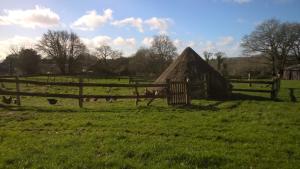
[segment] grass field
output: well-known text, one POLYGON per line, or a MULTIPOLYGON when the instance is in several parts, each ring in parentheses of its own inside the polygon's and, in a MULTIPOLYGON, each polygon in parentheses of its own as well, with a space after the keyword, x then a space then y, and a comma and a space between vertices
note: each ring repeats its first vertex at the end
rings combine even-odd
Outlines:
MULTIPOLYGON (((88 168, 121 168, 125 169, 134 168, 263 168, 278 168, 282 169, 291 168, 300 168, 300 103, 293 103, 289 101, 288 88, 300 88, 300 81, 283 81, 278 101, 269 101, 269 94, 260 94, 255 97, 245 97, 228 101, 194 100, 191 107, 172 107, 166 105, 166 100, 157 100, 148 108, 145 101, 136 107, 134 100, 121 100, 111 103, 102 100, 95 102, 86 102, 83 109, 79 109, 77 100, 60 99, 58 105, 52 106, 48 104, 45 98, 23 97, 21 107, 0 104, 0 168, 88 168)), ((28 91, 45 91, 67 93, 78 93, 77 88, 47 87, 35 87, 23 85, 22 89, 28 91)), ((102 88, 86 88, 85 93, 105 93, 108 89, 102 88)), ((91 80, 106 83, 127 83, 126 80, 119 81, 106 79, 107 80, 91 80)), ((134 90, 114 89, 114 93, 130 93, 134 90)), ((295 93, 300 101, 300 89, 295 93)), ((14 85, 6 84, 7 88, 13 89, 14 85)), ((253 86, 260 89, 262 86, 253 86)), ((68 81, 64 78, 60 80, 68 81)))

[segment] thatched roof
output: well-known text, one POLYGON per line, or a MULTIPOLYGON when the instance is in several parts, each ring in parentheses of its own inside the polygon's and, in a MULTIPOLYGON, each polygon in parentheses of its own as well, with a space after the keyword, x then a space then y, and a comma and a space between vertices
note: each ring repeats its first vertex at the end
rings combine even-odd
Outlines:
POLYGON ((166 81, 168 79, 178 81, 182 81, 186 79, 184 78, 189 78, 191 82, 191 83, 196 82, 200 80, 203 74, 208 74, 209 76, 209 89, 208 93, 210 97, 217 98, 223 98, 228 96, 228 86, 229 86, 225 78, 217 71, 201 58, 192 48, 188 47, 187 47, 177 59, 173 61, 173 63, 156 79, 155 83, 162 83, 166 81))

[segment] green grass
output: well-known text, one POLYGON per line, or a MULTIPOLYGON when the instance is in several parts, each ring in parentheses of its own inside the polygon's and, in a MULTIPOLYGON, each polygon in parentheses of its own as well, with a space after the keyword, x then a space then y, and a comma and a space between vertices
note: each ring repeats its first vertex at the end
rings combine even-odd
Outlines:
MULTIPOLYGON (((86 102, 83 109, 78 109, 78 100, 60 99, 57 106, 49 106, 45 98, 29 97, 22 97, 22 107, 2 105, 0 109, 0 168, 125 168, 214 168, 300 168, 300 103, 289 102, 288 91, 290 87, 300 88, 300 81, 283 81, 278 101, 269 101, 269 95, 257 95, 263 98, 259 100, 244 99, 240 100, 217 101, 209 100, 194 100, 191 107, 175 107, 167 106, 165 100, 157 100, 148 108, 145 101, 141 102, 136 108, 134 100, 119 100, 113 103, 109 103, 102 100, 95 102, 86 102)), ((63 88, 49 88, 50 92, 77 93, 77 89, 63 88)), ((22 85, 22 90, 39 91, 45 91, 45 88, 22 85)), ((105 88, 87 88, 84 92, 93 93, 105 93, 105 88)), ((134 90, 116 89, 126 93, 130 93, 134 90)), ((7 87, 13 89, 14 85, 5 84, 7 87)), ((117 81, 111 80, 106 80, 108 83, 117 81)), ((103 82, 104 80, 97 80, 97 82, 103 82)))

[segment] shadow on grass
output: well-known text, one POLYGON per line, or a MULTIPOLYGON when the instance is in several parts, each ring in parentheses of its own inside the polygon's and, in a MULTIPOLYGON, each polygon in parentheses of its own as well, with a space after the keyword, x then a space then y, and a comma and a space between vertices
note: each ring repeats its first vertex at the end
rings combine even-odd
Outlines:
POLYGON ((122 113, 131 112, 135 112, 144 110, 148 110, 150 109, 154 111, 166 111, 164 110, 169 108, 168 107, 160 106, 131 106, 109 107, 96 107, 92 108, 84 107, 86 108, 64 107, 59 107, 55 106, 51 107, 33 106, 25 106, 9 105, 1 103, 0 104, 0 110, 3 109, 3 110, 19 112, 25 111, 29 111, 39 113, 84 113, 103 112, 122 113))
POLYGON ((0 108, 10 111, 30 111, 43 112, 47 113, 47 112, 51 113, 49 112, 70 112, 70 113, 74 112, 78 112, 81 110, 76 109, 60 108, 51 108, 39 107, 25 106, 9 105, 4 104, 0 103, 0 108))
POLYGON ((183 109, 189 111, 196 110, 201 111, 205 110, 203 111, 218 111, 221 109, 217 107, 223 103, 225 103, 225 101, 219 101, 208 105, 194 104, 188 105, 174 106, 177 108, 183 109))
MULTIPOLYGON (((263 101, 272 101, 272 99, 268 97, 258 96, 249 95, 240 93, 232 93, 230 98, 227 100, 248 100, 263 101)), ((273 100, 276 101, 282 101, 279 99, 275 99, 277 100, 273 100)))

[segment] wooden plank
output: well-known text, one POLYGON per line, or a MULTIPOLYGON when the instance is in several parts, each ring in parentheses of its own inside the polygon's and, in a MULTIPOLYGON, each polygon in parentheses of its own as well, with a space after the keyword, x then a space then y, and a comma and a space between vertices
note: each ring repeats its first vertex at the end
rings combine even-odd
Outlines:
POLYGON ((79 103, 79 107, 82 108, 83 106, 83 97, 82 99, 83 91, 83 80, 81 76, 79 79, 79 97, 78 101, 79 103))
MULTIPOLYGON (((71 94, 63 94, 45 93, 41 93, 37 92, 33 93, 29 92, 21 92, 9 91, 0 89, 0 94, 3 95, 12 95, 16 96, 17 95, 23 96, 27 96, 46 97, 51 97, 66 98, 75 99, 79 99, 80 97, 79 95, 71 94)), ((136 95, 119 95, 121 96, 115 95, 82 95, 81 99, 82 98, 95 98, 104 99, 108 98, 125 99, 135 99, 136 97, 136 95)), ((164 98, 167 96, 163 95, 151 96, 145 95, 139 95, 139 98, 164 98)))
MULTIPOLYGON (((139 99, 139 94, 138 89, 139 88, 135 87, 136 99, 136 107, 138 105, 139 99)), ((136 82, 135 82, 136 84, 138 83, 136 82)))
POLYGON ((267 90, 253 89, 232 89, 232 91, 236 91, 247 92, 256 92, 269 93, 273 91, 271 90, 267 90))
MULTIPOLYGON (((19 77, 17 76, 15 77, 16 85, 16 92, 19 93, 20 93, 19 77)), ((21 104, 21 99, 19 94, 17 94, 16 97, 17 105, 20 106, 21 104)))
POLYGON ((184 103, 183 98, 184 98, 183 93, 184 95, 183 89, 183 85, 185 84, 181 83, 180 86, 180 88, 179 93, 180 91, 179 97, 179 101, 181 104, 184 103))
POLYGON ((166 85, 167 83, 166 88, 166 92, 167 100, 167 104, 170 105, 170 80, 168 79, 166 79, 166 85))
MULTIPOLYGON (((107 84, 89 83, 84 83, 83 85, 86 87, 133 87, 131 88, 138 87, 166 87, 166 84, 162 83, 158 84, 149 83, 151 84, 107 84)), ((80 84, 79 83, 71 82, 43 82, 39 81, 23 80, 21 80, 17 81, 21 84, 27 84, 25 83, 36 85, 49 85, 64 86, 68 86, 73 87, 71 86, 78 87, 79 87, 80 84)), ((16 80, 12 79, 0 79, 0 82, 12 83, 16 83, 16 80)))
POLYGON ((233 83, 244 83, 249 84, 251 81, 252 84, 256 83, 257 84, 271 84, 274 82, 272 81, 268 81, 254 80, 248 81, 250 80, 231 80, 228 82, 233 83))

